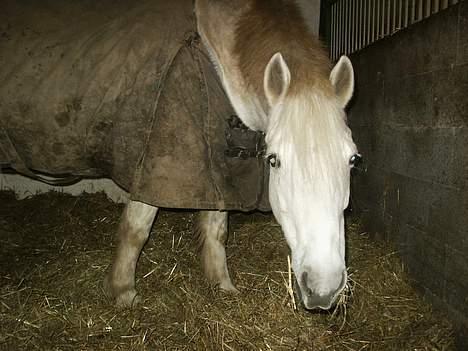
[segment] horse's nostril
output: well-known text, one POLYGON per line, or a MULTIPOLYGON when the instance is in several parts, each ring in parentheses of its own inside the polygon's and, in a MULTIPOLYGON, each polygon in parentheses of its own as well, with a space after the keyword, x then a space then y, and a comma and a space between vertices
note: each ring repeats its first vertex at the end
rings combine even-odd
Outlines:
POLYGON ((302 278, 302 284, 305 286, 307 286, 307 280, 308 274, 307 272, 303 272, 302 275, 301 280, 302 278))
POLYGON ((312 291, 309 286, 308 281, 308 273, 306 272, 305 271, 302 275, 302 281, 303 289, 305 293, 306 296, 311 297, 312 295, 312 291))

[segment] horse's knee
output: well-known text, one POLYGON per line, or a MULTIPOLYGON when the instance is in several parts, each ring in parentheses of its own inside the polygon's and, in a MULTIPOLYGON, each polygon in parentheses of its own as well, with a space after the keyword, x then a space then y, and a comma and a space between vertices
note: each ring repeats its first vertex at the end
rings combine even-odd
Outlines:
POLYGON ((126 238, 130 241, 138 244, 147 239, 153 222, 157 212, 158 208, 150 205, 135 201, 130 201, 125 208, 119 227, 120 236, 126 238))
POLYGON ((136 201, 130 201, 126 207, 121 218, 118 229, 119 245, 118 250, 122 251, 124 248, 126 253, 130 255, 134 254, 136 250, 141 250, 149 235, 150 230, 158 209, 157 207, 152 206, 136 201))
POLYGON ((227 235, 228 213, 219 211, 200 211, 197 225, 196 230, 198 235, 199 245, 202 246, 206 241, 210 242, 218 242, 224 245, 227 239, 227 235))

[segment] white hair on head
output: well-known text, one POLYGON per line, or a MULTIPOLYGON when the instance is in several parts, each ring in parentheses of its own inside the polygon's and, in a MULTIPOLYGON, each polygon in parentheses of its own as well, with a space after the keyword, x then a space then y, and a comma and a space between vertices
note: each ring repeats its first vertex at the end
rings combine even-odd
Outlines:
POLYGON ((266 135, 266 141, 269 153, 277 153, 281 160, 284 171, 289 168, 291 172, 299 170, 306 184, 328 187, 320 191, 328 191, 332 194, 340 195, 347 189, 349 166, 348 159, 357 150, 351 138, 351 132, 346 123, 346 116, 336 98, 319 92, 304 92, 294 96, 288 96, 271 111, 270 121, 266 135), (298 167, 289 166, 288 163, 296 163, 298 167))

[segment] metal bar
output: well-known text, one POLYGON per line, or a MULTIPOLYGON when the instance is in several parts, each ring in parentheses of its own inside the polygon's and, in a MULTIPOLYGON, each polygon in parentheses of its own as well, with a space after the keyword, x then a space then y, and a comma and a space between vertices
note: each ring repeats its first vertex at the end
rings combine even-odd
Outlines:
POLYGON ((346 2, 342 2, 341 11, 341 21, 342 25, 341 42, 340 55, 344 54, 346 50, 346 35, 347 31, 346 14, 346 2))
POLYGON ((343 30, 342 28, 340 15, 341 3, 337 3, 335 17, 336 15, 336 25, 337 29, 336 38, 335 57, 336 58, 338 57, 340 49, 340 40, 343 30))
POLYGON ((398 2, 397 12, 398 14, 397 26, 397 30, 400 30, 402 26, 402 0, 397 0, 398 2))
POLYGON ((345 1, 345 6, 343 14, 344 14, 345 20, 345 27, 346 29, 344 35, 344 41, 343 43, 344 45, 342 54, 348 55, 349 35, 349 1, 345 1))
POLYGON ((385 29, 386 11, 385 0, 380 0, 380 34, 379 38, 383 38, 385 35, 385 29))
POLYGON ((333 60, 334 56, 334 52, 335 36, 336 31, 335 28, 335 21, 334 14, 335 4, 332 4, 330 7, 331 18, 330 25, 330 56, 333 60))
POLYGON ((380 37, 380 33, 381 11, 381 0, 376 0, 376 9, 375 18, 376 22, 375 35, 375 40, 373 41, 377 41, 380 37))
POLYGON ((361 0, 362 11, 361 16, 362 14, 361 33, 361 48, 365 46, 367 44, 365 43, 366 37, 366 28, 367 23, 366 12, 367 7, 366 6, 366 0, 361 0))
POLYGON ((358 0, 354 0, 354 42, 353 47, 354 45, 353 51, 357 51, 359 48, 359 28, 360 24, 359 17, 359 2, 358 0))
POLYGON ((362 37, 363 29, 362 31, 363 25, 363 17, 364 19, 363 12, 363 8, 364 10, 363 4, 363 0, 358 0, 358 12, 359 12, 358 16, 359 20, 358 31, 358 44, 357 48, 359 51, 362 47, 362 37))
POLYGON ((335 45, 335 50, 334 48, 335 54, 335 58, 339 49, 339 39, 341 31, 340 21, 339 14, 340 3, 335 3, 336 6, 335 11, 335 17, 336 25, 335 23, 336 28, 335 45))
POLYGON ((406 28, 408 26, 409 12, 409 0, 403 0, 404 14, 403 20, 403 24, 402 28, 406 28))
POLYGON ((351 1, 350 6, 351 7, 350 12, 348 15, 350 19, 350 42, 349 49, 350 47, 349 53, 353 53, 355 49, 354 44, 355 46, 355 30, 356 20, 355 11, 356 1, 351 1))
POLYGON ((359 50, 359 43, 360 23, 360 7, 359 0, 355 0, 355 37, 354 49, 355 51, 359 50))
POLYGON ((359 50, 375 41, 380 39, 421 20, 450 6, 459 2, 459 0, 339 0, 334 2, 330 5, 328 14, 329 18, 328 37, 330 48, 330 55, 332 59, 336 59, 343 54, 347 55, 359 50))
POLYGON ((339 36, 340 32, 339 19, 338 13, 339 5, 335 3, 334 15, 335 21, 335 39, 334 56, 335 60, 338 55, 339 36))
POLYGON ((349 31, 348 38, 349 36, 348 50, 348 54, 352 53, 353 51, 354 24, 355 22, 353 6, 354 8, 354 2, 356 2, 352 0, 348 0, 349 4, 348 17, 348 25, 349 31))
POLYGON ((386 1, 387 5, 387 15, 385 35, 387 35, 391 34, 392 18, 392 10, 391 1, 389 0, 386 1))
POLYGON ((369 34, 369 14, 368 16, 369 8, 369 0, 364 0, 364 18, 365 24, 364 22, 363 39, 363 45, 364 47, 367 46, 368 42, 369 34))
POLYGON ((343 33, 341 33, 341 38, 342 36, 340 55, 342 55, 346 53, 346 40, 348 37, 348 19, 346 15, 347 7, 347 1, 343 1, 342 3, 341 10, 341 22, 343 26, 343 33))
POLYGON ((372 10, 371 15, 371 20, 372 24, 371 31, 371 38, 370 43, 374 42, 375 41, 376 23, 376 7, 375 0, 371 1, 371 6, 372 10))
POLYGON ((372 36, 372 29, 373 25, 372 20, 372 7, 373 9, 372 2, 374 0, 367 0, 367 40, 366 45, 369 45, 373 39, 372 36))
POLYGON ((433 0, 425 0, 424 3, 424 18, 426 18, 430 16, 431 12, 431 1, 433 0))
POLYGON ((423 0, 418 0, 417 3, 417 17, 416 21, 419 21, 423 19, 423 0))
POLYGON ((336 39, 337 43, 335 49, 335 59, 338 57, 340 49, 339 45, 340 41, 340 36, 342 32, 342 27, 340 21, 340 11, 339 13, 340 7, 342 5, 338 6, 337 6, 335 10, 336 22, 336 31, 337 29, 336 35, 336 39))
POLYGON ((342 49, 342 38, 344 30, 342 20, 342 10, 343 4, 344 3, 340 2, 338 3, 337 12, 338 33, 337 39, 336 56, 337 58, 340 53, 342 49))

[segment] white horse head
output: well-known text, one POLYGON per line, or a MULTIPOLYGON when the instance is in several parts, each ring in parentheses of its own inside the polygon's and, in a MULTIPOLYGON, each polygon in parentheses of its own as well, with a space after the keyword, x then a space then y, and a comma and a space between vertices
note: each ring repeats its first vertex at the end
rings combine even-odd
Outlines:
POLYGON ((354 77, 351 62, 347 57, 342 57, 333 69, 326 84, 314 88, 291 92, 292 81, 290 71, 286 62, 281 54, 277 53, 271 59, 265 69, 264 88, 269 107, 269 121, 266 130, 267 156, 271 166, 269 188, 270 202, 274 215, 281 226, 291 250, 293 267, 305 307, 309 309, 316 308, 329 309, 346 284, 347 276, 345 261, 344 212, 348 205, 350 186, 350 170, 358 155, 352 139, 351 132, 346 123, 344 108, 351 98, 354 87, 354 77))

